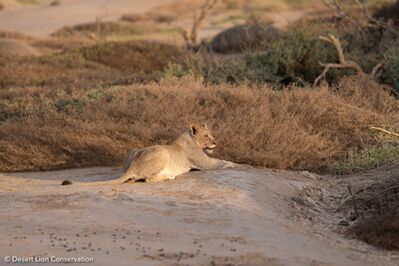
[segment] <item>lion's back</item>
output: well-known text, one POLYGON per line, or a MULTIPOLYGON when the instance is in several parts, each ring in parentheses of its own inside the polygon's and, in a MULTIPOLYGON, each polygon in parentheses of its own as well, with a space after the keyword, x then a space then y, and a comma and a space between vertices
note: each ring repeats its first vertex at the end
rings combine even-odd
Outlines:
POLYGON ((125 171, 127 170, 133 161, 139 161, 146 160, 146 158, 151 157, 155 157, 160 160, 164 160, 166 158, 164 157, 169 157, 169 155, 167 149, 162 145, 153 145, 155 146, 151 146, 139 149, 134 149, 130 151, 126 160, 124 163, 124 167, 125 171))

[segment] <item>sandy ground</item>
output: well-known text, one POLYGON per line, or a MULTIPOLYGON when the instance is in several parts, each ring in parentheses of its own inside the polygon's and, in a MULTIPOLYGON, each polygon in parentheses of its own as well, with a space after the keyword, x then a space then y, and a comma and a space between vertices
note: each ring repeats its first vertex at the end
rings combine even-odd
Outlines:
POLYGON ((89 168, 53 172, 0 174, 0 257, 9 256, 26 257, 39 256, 46 259, 52 256, 93 258, 96 265, 399 265, 399 254, 381 251, 355 240, 348 240, 329 229, 336 221, 321 212, 318 220, 327 219, 325 224, 316 225, 297 218, 298 206, 293 199, 305 191, 330 187, 326 178, 314 178, 298 172, 280 171, 246 168, 200 172, 191 172, 174 180, 155 184, 137 183, 114 186, 82 187, 78 185, 60 186, 60 181, 64 179, 89 181, 107 179, 119 174, 121 170, 110 168, 89 168))
POLYGON ((19 8, 0 11, 0 30, 15 31, 35 36, 46 36, 65 26, 70 26, 95 21, 98 16, 102 21, 115 20, 120 18, 121 14, 132 13, 143 13, 161 4, 169 2, 169 0, 99 0, 61 0, 59 6, 30 5, 19 8))
MULTIPOLYGON (((173 2, 179 2, 179 0, 149 0, 145 1, 137 0, 60 0, 60 5, 56 6, 49 6, 49 0, 39 0, 38 4, 32 5, 19 6, 18 8, 8 9, 0 11, 0 30, 15 31, 38 37, 45 37, 65 26, 73 26, 85 23, 94 22, 98 17, 102 21, 113 21, 118 19, 125 14, 142 14, 150 10, 154 10, 159 6, 163 6, 173 2)), ((280 29, 284 28, 291 23, 301 18, 311 11, 299 10, 292 10, 280 12, 265 12, 274 23, 272 25, 280 29)), ((198 33, 198 38, 203 39, 214 36, 232 25, 210 25, 208 20, 201 28, 198 33)), ((179 25, 187 28, 191 28, 192 19, 179 21, 179 25)), ((230 17, 228 13, 221 13, 213 18, 220 19, 230 17)))

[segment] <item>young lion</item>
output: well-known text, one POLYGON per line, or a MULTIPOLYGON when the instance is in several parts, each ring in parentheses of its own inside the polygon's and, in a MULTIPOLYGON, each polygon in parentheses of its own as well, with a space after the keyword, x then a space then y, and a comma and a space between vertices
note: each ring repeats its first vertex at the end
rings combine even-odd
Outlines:
MULTIPOLYGON (((106 185, 119 184, 131 181, 143 180, 147 182, 155 182, 172 179, 181 174, 189 172, 192 168, 200 170, 233 167, 237 165, 232 162, 212 158, 207 155, 211 153, 216 146, 215 139, 205 124, 191 124, 188 130, 182 134, 179 138, 169 145, 156 145, 145 148, 132 151, 130 154, 127 162, 128 166, 125 173, 118 178, 112 180, 100 181, 88 183, 80 183, 86 185, 106 185)), ((61 184, 66 185, 72 184, 72 182, 65 180, 61 184)))

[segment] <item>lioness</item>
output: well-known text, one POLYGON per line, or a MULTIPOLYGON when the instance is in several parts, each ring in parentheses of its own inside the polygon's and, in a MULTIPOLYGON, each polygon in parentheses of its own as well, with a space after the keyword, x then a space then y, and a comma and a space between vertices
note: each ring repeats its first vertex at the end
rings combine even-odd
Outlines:
MULTIPOLYGON (((172 179, 181 174, 189 172, 192 169, 199 169, 197 170, 233 167, 237 164, 228 161, 211 158, 206 154, 211 154, 216 146, 215 139, 206 125, 202 124, 191 124, 188 130, 182 134, 179 138, 169 145, 156 145, 145 148, 132 151, 129 156, 127 163, 126 172, 118 178, 111 180, 101 181, 86 183, 80 183, 86 185, 105 185, 120 184, 129 181, 135 181, 142 180, 148 182, 155 182, 172 179)), ((61 184, 66 185, 72 184, 72 182, 65 180, 61 184)))

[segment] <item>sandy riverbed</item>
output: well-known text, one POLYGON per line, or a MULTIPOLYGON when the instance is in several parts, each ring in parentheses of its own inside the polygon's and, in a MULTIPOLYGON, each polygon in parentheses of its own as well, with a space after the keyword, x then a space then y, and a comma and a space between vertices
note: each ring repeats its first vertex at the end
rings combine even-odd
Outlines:
POLYGON ((35 256, 86 257, 94 259, 96 265, 177 265, 222 265, 230 263, 234 265, 397 265, 398 259, 359 242, 347 240, 323 227, 301 222, 294 217, 295 205, 293 198, 305 189, 322 187, 325 180, 311 179, 297 172, 265 170, 248 168, 189 173, 174 180, 155 184, 141 183, 96 187, 60 186, 60 181, 67 178, 76 181, 103 180, 119 174, 121 170, 110 168, 87 168, 52 172, 0 174, 0 231, 2 236, 0 240, 0 256, 30 257, 35 256))

